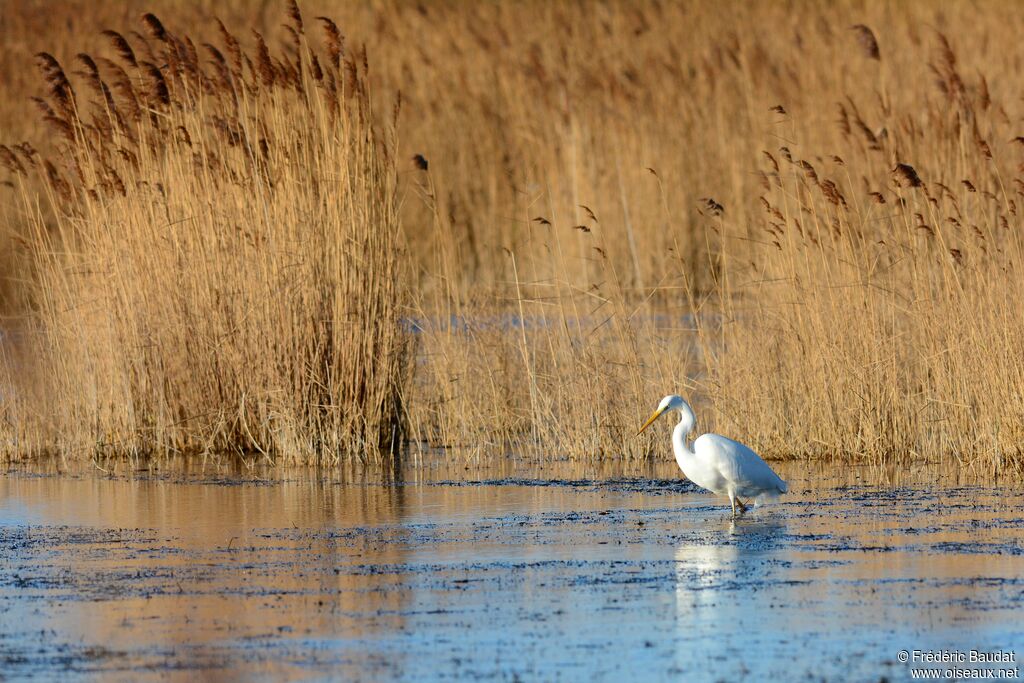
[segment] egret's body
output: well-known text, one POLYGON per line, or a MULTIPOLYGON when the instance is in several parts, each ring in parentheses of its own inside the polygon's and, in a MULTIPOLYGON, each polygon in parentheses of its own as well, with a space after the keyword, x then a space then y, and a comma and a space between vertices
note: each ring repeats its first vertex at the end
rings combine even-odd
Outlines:
POLYGON ((745 511, 744 498, 758 500, 786 493, 788 489, 786 484, 757 453, 743 444, 723 436, 715 434, 706 434, 699 437, 690 445, 686 439, 696 424, 696 417, 688 403, 679 396, 673 395, 664 398, 656 411, 640 430, 642 432, 664 413, 678 410, 680 418, 673 431, 672 441, 676 462, 686 477, 699 486, 720 495, 728 495, 735 517, 738 503, 740 509, 745 511))

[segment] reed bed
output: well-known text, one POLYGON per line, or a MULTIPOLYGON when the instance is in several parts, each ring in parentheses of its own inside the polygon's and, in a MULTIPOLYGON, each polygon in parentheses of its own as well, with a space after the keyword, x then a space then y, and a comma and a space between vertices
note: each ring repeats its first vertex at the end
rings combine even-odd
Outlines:
POLYGON ((82 87, 73 85, 64 66, 48 53, 37 55, 49 90, 36 102, 58 140, 48 154, 25 145, 0 149, 16 177, 43 180, 45 197, 21 193, 31 232, 23 238, 33 259, 28 353, 42 360, 36 378, 51 401, 24 405, 25 427, 45 436, 42 443, 18 439, 26 448, 55 449, 63 454, 237 453, 306 462, 335 461, 341 452, 376 461, 405 443, 402 396, 410 365, 411 341, 398 322, 408 294, 402 266, 392 134, 375 123, 367 90, 365 56, 346 50, 337 26, 325 17, 317 20, 317 44, 308 36, 298 7, 289 6, 290 45, 273 52, 257 33, 249 50, 223 25, 218 43, 200 43, 168 29, 153 13, 142 16, 142 33, 107 32, 113 57, 76 56, 82 87))
MULTIPOLYGON (((254 68, 242 67, 244 98, 207 92, 166 59, 146 59, 171 86, 174 105, 139 126, 141 175, 79 134, 56 150, 60 174, 81 167, 85 190, 103 184, 106 164, 131 181, 113 201, 80 194, 70 212, 57 184, 46 182, 54 218, 31 181, 13 173, 18 204, 8 256, 20 274, 9 298, 43 351, 19 352, 46 380, 12 393, 22 403, 12 424, 61 447, 130 442, 133 449, 262 450, 295 458, 358 457, 366 437, 344 440, 352 427, 317 413, 300 369, 314 366, 322 325, 345 317, 321 295, 348 243, 321 233, 334 224, 373 226, 373 271, 394 285, 364 295, 381 307, 382 347, 366 342, 357 355, 386 389, 372 401, 325 414, 361 415, 366 405, 389 405, 391 441, 460 453, 523 454, 584 459, 643 458, 667 450, 657 435, 631 436, 662 394, 681 390, 696 401, 702 429, 729 433, 774 458, 861 459, 884 465, 934 459, 981 472, 1021 472, 1022 362, 1017 351, 1021 242, 1019 206, 1024 189, 1019 60, 1012 49, 1023 20, 999 3, 579 3, 455 4, 392 2, 367 6, 308 3, 303 15, 332 14, 347 32, 347 55, 367 45, 369 74, 353 59, 359 90, 334 115, 307 59, 312 27, 262 15, 259 33, 239 39, 254 68), (260 76, 263 54, 274 71, 305 57, 299 87, 260 76), (193 348, 200 338, 211 348, 157 359, 147 349, 193 348), (337 190, 339 165, 369 184, 337 190), (176 125, 184 127, 197 151, 178 140, 176 125), (205 155, 207 171, 194 172, 195 154, 205 155), (306 259, 290 272, 300 242, 306 259), (229 142, 237 127, 249 146, 229 142)), ((166 2, 171 17, 185 25, 197 11, 166 2)), ((218 58, 204 54, 201 67, 215 83, 218 58)), ((157 77, 143 68, 128 78, 147 84, 157 77)), ((236 21, 245 4, 222 7, 236 21)), ((156 51, 164 42, 142 32, 156 51)))

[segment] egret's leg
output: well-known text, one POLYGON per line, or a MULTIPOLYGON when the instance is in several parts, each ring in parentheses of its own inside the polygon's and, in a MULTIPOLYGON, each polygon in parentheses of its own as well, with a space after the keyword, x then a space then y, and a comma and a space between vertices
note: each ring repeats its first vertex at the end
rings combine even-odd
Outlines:
POLYGON ((746 504, 741 499, 737 497, 736 501, 741 513, 745 513, 748 509, 746 504))
POLYGON ((729 496, 732 508, 732 515, 734 519, 737 517, 737 511, 736 498, 733 493, 729 492, 729 496))

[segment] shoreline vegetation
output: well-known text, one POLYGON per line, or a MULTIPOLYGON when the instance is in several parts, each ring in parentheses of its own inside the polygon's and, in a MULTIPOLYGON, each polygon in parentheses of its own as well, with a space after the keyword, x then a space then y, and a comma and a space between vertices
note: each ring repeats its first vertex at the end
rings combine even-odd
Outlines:
POLYGON ((368 6, 284 2, 253 14, 246 2, 196 4, 157 0, 127 14, 81 4, 89 20, 48 26, 27 3, 7 3, 0 21, 22 38, 2 48, 0 69, 26 97, 0 109, 0 221, 0 330, 0 458, 229 454, 291 464, 386 460, 393 452, 446 448, 458 457, 510 454, 590 461, 668 457, 664 432, 633 436, 662 395, 679 391, 694 401, 700 431, 718 431, 748 443, 767 459, 852 460, 882 466, 940 462, 971 473, 1019 475, 1024 465, 1023 279, 1024 117, 1016 43, 1024 18, 998 3, 584 3, 448 4, 387 1, 368 6))

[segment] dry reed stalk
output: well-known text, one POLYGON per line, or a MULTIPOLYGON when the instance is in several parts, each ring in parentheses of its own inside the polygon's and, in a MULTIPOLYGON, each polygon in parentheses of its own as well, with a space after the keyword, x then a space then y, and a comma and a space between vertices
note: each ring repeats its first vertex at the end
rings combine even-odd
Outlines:
MULTIPOLYGON (((412 342, 400 321, 408 294, 402 264, 395 171, 387 137, 371 128, 364 68, 352 72, 360 84, 347 99, 297 77, 260 41, 254 67, 227 83, 192 61, 189 38, 175 35, 153 14, 143 17, 157 59, 132 65, 123 40, 114 41, 128 75, 112 104, 99 100, 88 115, 73 103, 56 60, 43 60, 51 97, 74 133, 46 163, 53 221, 33 209, 31 195, 23 194, 35 254, 34 305, 40 330, 35 351, 43 359, 41 377, 56 400, 42 420, 46 437, 32 446, 69 455, 223 452, 262 454, 278 461, 332 462, 342 458, 378 460, 404 447, 406 417, 402 402, 410 367, 412 342), (147 111, 128 136, 116 114, 134 100, 145 102, 147 111)), ((82 58, 94 82, 100 79, 93 60, 82 58)))
MULTIPOLYGON (((172 102, 191 102, 210 84, 227 93, 212 133, 174 111, 116 43, 111 59, 126 75, 95 59, 117 106, 109 118, 70 125, 60 101, 45 104, 55 140, 97 149, 87 163, 37 164, 52 194, 101 207, 100 196, 172 204, 151 217, 168 228, 147 237, 195 253, 178 233, 187 157, 134 185, 138 170, 154 169, 161 139, 188 136, 213 176, 275 196, 295 181, 281 152, 323 162, 314 152, 278 144, 286 110, 252 108, 268 94, 315 92, 328 119, 346 97, 363 97, 360 51, 344 45, 339 28, 370 44, 378 102, 358 115, 384 126, 397 90, 402 93, 402 144, 389 152, 399 163, 402 229, 408 241, 421 353, 406 404, 413 439, 434 445, 588 458, 664 454, 664 442, 630 439, 630 431, 660 394, 684 388, 700 398, 702 425, 749 441, 771 457, 858 458, 881 464, 933 459, 1001 473, 1020 467, 1022 375, 1015 308, 1023 250, 1017 210, 1024 195, 1014 45, 1022 19, 999 5, 907 3, 806 8, 796 16, 779 4, 648 4, 614 2, 593 8, 558 4, 420 5, 387 1, 374 6, 346 5, 336 22, 308 21, 320 13, 313 5, 256 28, 264 41, 224 35, 211 55, 202 87, 185 87, 189 50, 170 19, 143 43, 126 31, 135 60, 162 68, 172 102), (294 46, 324 37, 327 44, 319 59, 294 46)), ((266 230, 272 211, 220 247, 210 273, 233 262, 230 249, 246 254, 283 243, 266 230)), ((234 198, 217 220, 237 225, 257 219, 234 198)), ((150 240, 125 241, 116 233, 104 244, 119 254, 149 248, 150 240)), ((76 102, 104 101, 74 83, 76 102)), ((225 13, 247 12, 245 4, 224 3, 225 13)), ((151 382, 122 372, 124 386, 151 382)), ((256 429, 264 415, 229 429, 256 429)), ((73 64, 74 53, 54 55, 59 65, 73 64)), ((77 215, 85 227, 105 214, 77 215)), ((263 362, 234 350, 243 365, 263 362)))

